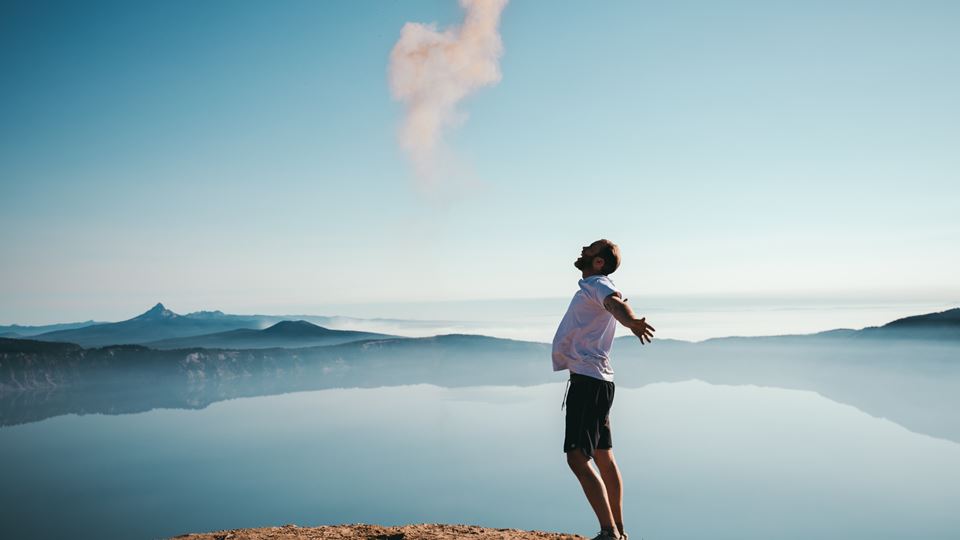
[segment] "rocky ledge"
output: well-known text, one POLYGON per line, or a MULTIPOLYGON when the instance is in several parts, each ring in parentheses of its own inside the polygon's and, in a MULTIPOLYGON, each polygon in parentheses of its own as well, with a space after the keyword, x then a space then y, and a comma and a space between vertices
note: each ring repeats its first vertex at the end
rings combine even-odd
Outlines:
POLYGON ((311 527, 300 527, 292 524, 276 527, 225 530, 205 533, 195 533, 180 535, 172 538, 195 540, 299 540, 314 539, 331 540, 335 539, 392 540, 452 540, 456 539, 489 540, 497 539, 518 540, 585 540, 584 536, 530 530, 490 528, 469 525, 449 524, 415 524, 400 526, 384 526, 358 523, 354 524, 311 527))

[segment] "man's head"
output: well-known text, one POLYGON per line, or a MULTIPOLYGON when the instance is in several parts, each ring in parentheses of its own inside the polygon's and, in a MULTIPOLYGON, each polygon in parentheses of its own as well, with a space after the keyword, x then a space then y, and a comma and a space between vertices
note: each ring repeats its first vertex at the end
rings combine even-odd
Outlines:
POLYGON ((612 273, 619 267, 620 261, 620 254, 619 247, 611 241, 604 239, 600 239, 583 248, 580 257, 574 263, 575 267, 581 270, 584 277, 599 274, 607 275, 612 273))

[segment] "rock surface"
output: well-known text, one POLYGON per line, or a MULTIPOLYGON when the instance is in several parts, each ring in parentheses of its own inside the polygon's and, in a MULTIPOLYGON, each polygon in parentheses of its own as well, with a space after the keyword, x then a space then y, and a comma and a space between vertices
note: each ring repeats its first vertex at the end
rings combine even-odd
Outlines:
POLYGON ((469 525, 449 524, 415 524, 400 526, 384 526, 358 523, 354 524, 311 527, 300 527, 292 524, 279 527, 271 527, 227 530, 204 533, 195 533, 180 535, 172 538, 187 540, 284 540, 307 539, 339 540, 353 539, 376 540, 451 540, 456 539, 489 540, 497 539, 520 540, 586 540, 583 536, 530 530, 490 528, 469 525))

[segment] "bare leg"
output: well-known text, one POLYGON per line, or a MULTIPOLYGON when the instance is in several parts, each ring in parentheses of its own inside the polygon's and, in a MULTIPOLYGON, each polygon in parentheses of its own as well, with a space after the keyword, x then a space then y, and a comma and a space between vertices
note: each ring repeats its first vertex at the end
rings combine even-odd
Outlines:
POLYGON ((601 528, 616 528, 607 497, 607 491, 602 480, 589 464, 589 459, 580 448, 566 452, 568 464, 580 482, 587 498, 598 518, 601 528))
POLYGON ((623 534, 622 499, 622 478, 611 447, 611 449, 596 449, 594 453, 594 458, 606 489, 607 498, 613 518, 620 533, 623 534))

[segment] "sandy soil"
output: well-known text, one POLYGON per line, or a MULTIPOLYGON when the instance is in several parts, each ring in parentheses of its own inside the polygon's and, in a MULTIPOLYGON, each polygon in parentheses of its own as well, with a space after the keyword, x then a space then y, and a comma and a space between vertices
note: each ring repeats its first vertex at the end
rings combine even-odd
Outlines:
POLYGON ((414 524, 402 526, 384 526, 359 523, 355 524, 311 527, 301 527, 294 525, 248 529, 237 529, 203 533, 195 533, 180 535, 172 538, 195 540, 255 540, 336 539, 393 540, 447 540, 457 539, 486 540, 499 539, 522 540, 587 540, 583 537, 578 535, 514 529, 487 528, 467 525, 433 524, 414 524))

